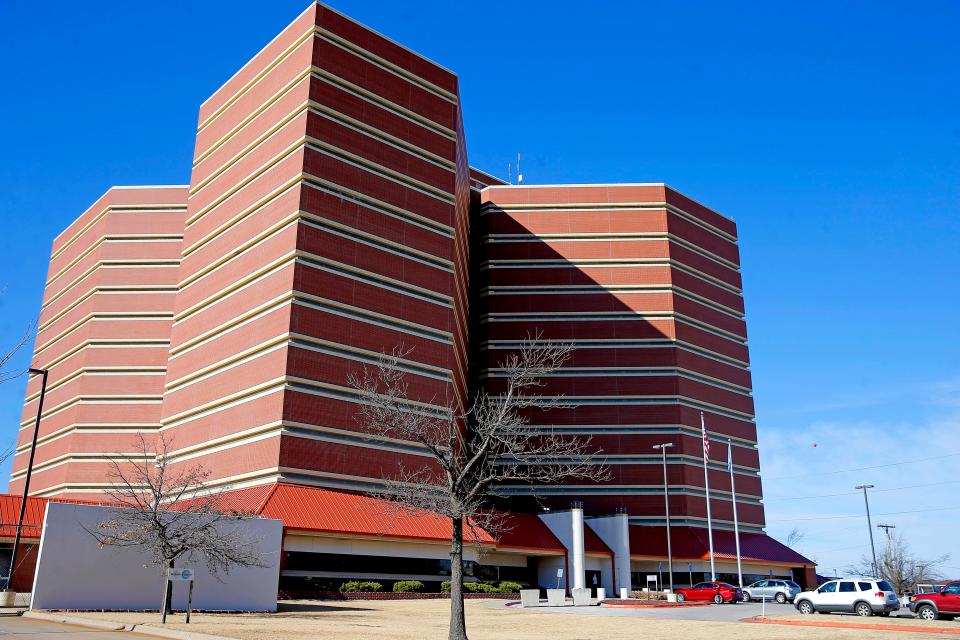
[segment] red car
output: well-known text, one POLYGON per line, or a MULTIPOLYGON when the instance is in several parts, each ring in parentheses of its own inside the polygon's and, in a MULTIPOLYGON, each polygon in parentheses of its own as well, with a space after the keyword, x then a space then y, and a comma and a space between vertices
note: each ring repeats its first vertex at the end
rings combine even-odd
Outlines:
POLYGON ((743 594, 740 588, 727 583, 717 582, 704 582, 698 584, 691 588, 676 589, 677 602, 692 601, 711 601, 718 604, 738 602, 743 600, 743 594))
POLYGON ((909 603, 909 607, 920 619, 929 620, 944 619, 949 620, 960 616, 960 580, 947 583, 940 591, 933 593, 923 593, 914 595, 909 603))

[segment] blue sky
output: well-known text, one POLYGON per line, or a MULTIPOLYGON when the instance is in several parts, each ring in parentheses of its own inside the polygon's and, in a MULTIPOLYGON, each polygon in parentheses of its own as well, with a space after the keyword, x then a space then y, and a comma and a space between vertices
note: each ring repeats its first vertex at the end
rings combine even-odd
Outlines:
MULTIPOLYGON (((960 545, 944 530, 960 525, 960 510, 894 513, 948 507, 958 486, 900 488, 956 476, 960 455, 960 281, 957 260, 960 243, 960 38, 960 4, 953 2, 598 2, 343 2, 333 6, 459 73, 471 163, 501 176, 520 150, 527 183, 664 181, 738 220, 770 533, 782 537, 795 525, 807 534, 800 548, 827 566, 847 566, 867 548, 866 523, 846 516, 862 513, 862 497, 852 494, 805 500, 784 499, 847 492, 863 481, 894 491, 876 492, 873 507, 927 555, 954 553, 950 571, 960 576, 960 545), (927 459, 849 473, 835 471, 927 459)), ((6 232, 0 238, 0 345, 10 344, 38 311, 50 244, 54 235, 112 184, 181 184, 188 181, 198 104, 306 6, 305 0, 140 3, 0 1, 0 58, 8 62, 0 97, 0 215, 6 232)), ((0 439, 12 440, 22 403, 24 380, 0 384, 0 439)))

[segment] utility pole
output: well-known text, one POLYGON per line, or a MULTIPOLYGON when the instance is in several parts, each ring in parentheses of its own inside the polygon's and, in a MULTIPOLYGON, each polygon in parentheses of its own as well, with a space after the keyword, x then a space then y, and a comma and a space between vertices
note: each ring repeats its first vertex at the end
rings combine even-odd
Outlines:
POLYGON ((878 524, 877 527, 879 529, 884 529, 886 536, 888 548, 890 547, 892 535, 891 530, 896 528, 896 525, 888 524, 878 524))
POLYGON ((871 484, 866 484, 864 485, 859 485, 854 488, 857 490, 863 490, 865 503, 867 522, 868 520, 868 526, 873 564, 873 571, 874 575, 871 577, 879 578, 878 571, 878 567, 873 535, 867 490, 875 487, 871 484))
POLYGON ((670 529, 670 515, 668 495, 668 481, 666 457, 666 450, 674 446, 674 443, 661 443, 663 444, 654 445, 653 449, 661 451, 662 457, 664 484, 664 497, 666 521, 666 530, 669 580, 671 593, 674 593, 671 532, 670 529))

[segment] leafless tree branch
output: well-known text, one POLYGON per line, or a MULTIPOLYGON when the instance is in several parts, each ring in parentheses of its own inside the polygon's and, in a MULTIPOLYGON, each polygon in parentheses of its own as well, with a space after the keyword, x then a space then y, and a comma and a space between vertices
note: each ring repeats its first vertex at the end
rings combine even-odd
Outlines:
POLYGON ((148 565, 175 568, 177 561, 202 562, 218 581, 234 567, 267 567, 257 548, 259 540, 251 539, 241 526, 239 517, 254 515, 223 509, 223 489, 210 490, 206 486, 210 473, 200 465, 179 469, 171 468, 167 461, 171 442, 162 434, 158 434, 155 447, 140 433, 137 456, 112 456, 109 476, 114 486, 108 492, 111 502, 117 506, 110 518, 99 523, 95 529, 87 529, 100 546, 133 547, 143 550, 149 557, 148 565))
POLYGON ((0 383, 16 378, 25 373, 25 369, 17 370, 9 370, 10 360, 14 358, 22 349, 28 345, 35 335, 36 327, 36 320, 32 320, 28 325, 26 329, 14 345, 5 352, 0 355, 0 383))
POLYGON ((529 414, 564 406, 560 398, 539 396, 547 377, 559 370, 572 354, 572 345, 544 343, 539 333, 525 341, 492 372, 493 392, 479 392, 465 411, 450 403, 425 402, 411 397, 406 362, 412 351, 402 346, 382 356, 377 364, 351 376, 350 383, 362 398, 357 418, 372 438, 396 440, 417 445, 427 454, 430 462, 412 470, 400 466, 378 494, 401 510, 413 512, 429 511, 450 518, 453 525, 451 598, 452 604, 450 639, 465 639, 462 603, 462 548, 466 526, 466 541, 482 541, 484 531, 496 537, 506 531, 505 516, 490 506, 499 486, 509 483, 552 484, 575 478, 599 482, 609 479, 610 471, 589 437, 571 435, 529 424, 529 414))
MULTIPOLYGON (((877 559, 879 575, 874 577, 886 579, 893 585, 898 594, 903 594, 914 589, 917 584, 934 582, 943 578, 940 568, 951 559, 946 555, 931 559, 919 558, 913 553, 905 537, 901 534, 893 534, 888 537, 882 552, 877 559)), ((865 556, 859 562, 848 570, 854 575, 873 576, 873 564, 871 559, 865 556)))

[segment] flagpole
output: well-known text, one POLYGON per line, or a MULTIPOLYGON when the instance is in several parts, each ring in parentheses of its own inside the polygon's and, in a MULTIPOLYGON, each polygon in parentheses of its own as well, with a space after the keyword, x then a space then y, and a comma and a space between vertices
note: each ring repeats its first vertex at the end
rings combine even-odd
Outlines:
POLYGON ((743 580, 738 522, 737 508, 737 504, 732 456, 732 444, 730 439, 728 439, 728 468, 730 475, 731 490, 733 505, 733 512, 736 553, 738 576, 738 586, 743 589, 743 580))
POLYGON ((708 473, 709 447, 707 434, 705 426, 705 420, 703 412, 700 412, 702 434, 703 460, 706 497, 706 505, 708 529, 709 550, 711 573, 711 581, 715 581, 716 577, 713 540, 712 531, 712 522, 708 473))

